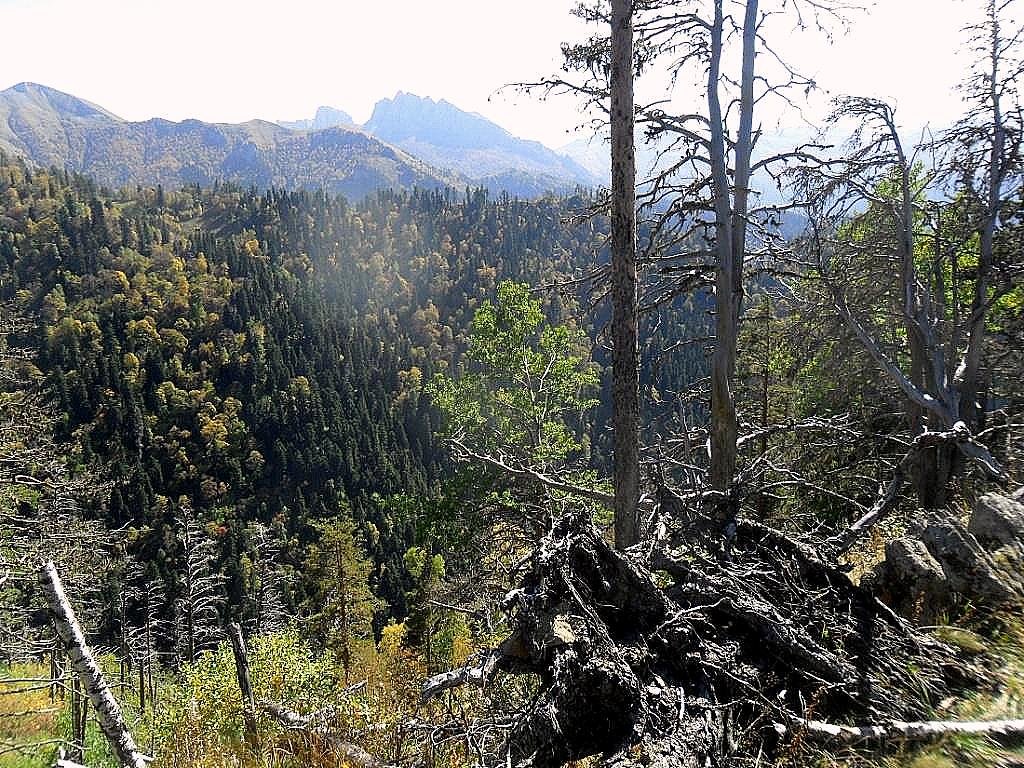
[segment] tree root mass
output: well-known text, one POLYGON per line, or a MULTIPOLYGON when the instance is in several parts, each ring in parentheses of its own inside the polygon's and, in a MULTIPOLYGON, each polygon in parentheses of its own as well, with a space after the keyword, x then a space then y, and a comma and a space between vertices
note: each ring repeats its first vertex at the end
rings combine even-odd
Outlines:
POLYGON ((534 554, 530 570, 520 587, 509 594, 504 605, 514 632, 475 666, 433 677, 423 687, 426 698, 464 682, 485 685, 494 673, 535 673, 541 686, 510 730, 501 761, 510 765, 549 768, 596 754, 608 765, 706 766, 743 764, 745 757, 777 750, 792 733, 778 724, 813 720, 840 723, 922 720, 935 702, 978 676, 950 647, 916 630, 842 572, 817 557, 813 548, 763 525, 740 521, 726 553, 714 537, 694 528, 674 532, 673 545, 659 548, 648 562, 635 550, 617 552, 586 522, 568 516, 557 523, 534 554))

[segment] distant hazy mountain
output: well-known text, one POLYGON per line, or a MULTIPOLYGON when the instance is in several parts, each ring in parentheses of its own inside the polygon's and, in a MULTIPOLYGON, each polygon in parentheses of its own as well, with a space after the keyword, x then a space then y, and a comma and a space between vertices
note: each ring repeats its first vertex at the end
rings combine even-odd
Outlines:
MULTIPOLYGON (((608 141, 599 136, 582 136, 558 149, 561 154, 571 158, 586 168, 605 185, 610 184, 610 147, 608 141)), ((649 175, 659 161, 659 153, 655 147, 639 141, 636 147, 636 165, 638 177, 642 178, 649 175)))
POLYGON ((610 176, 610 155, 609 144, 600 137, 580 137, 558 148, 559 153, 570 158, 586 169, 591 175, 607 184, 610 176))
POLYGON ((289 188, 321 188, 359 198, 379 188, 416 186, 435 187, 458 183, 457 179, 443 175, 420 160, 361 131, 339 127, 297 132, 269 122, 253 121, 239 125, 206 123, 191 119, 178 123, 157 119, 130 123, 88 102, 44 86, 24 82, 0 93, 0 150, 26 157, 29 161, 44 166, 54 165, 89 174, 110 187, 132 184, 179 186, 193 183, 208 186, 219 180, 263 187, 273 185, 289 188))
POLYGON ((599 180, 579 163, 536 142, 517 138, 501 127, 477 114, 465 112, 444 100, 438 101, 401 92, 393 99, 385 99, 377 103, 370 119, 363 127, 369 133, 402 149, 436 167, 453 171, 471 181, 524 196, 531 196, 548 191, 567 191, 579 186, 592 186, 599 180))
POLYGON ((280 126, 295 130, 319 130, 336 127, 355 128, 356 124, 348 113, 332 107, 322 106, 317 109, 314 118, 294 121, 277 121, 280 126))
MULTIPOLYGON (((559 152, 571 158, 594 174, 605 185, 610 184, 610 149, 608 141, 599 136, 583 136, 559 148, 559 152)), ((755 161, 789 151, 798 146, 815 140, 818 136, 812 127, 801 126, 763 135, 758 142, 753 159, 755 161)), ((673 153, 639 140, 636 149, 636 163, 638 179, 641 183, 655 168, 662 169, 668 168, 674 159, 673 153)), ((775 205, 788 202, 788 195, 764 169, 754 174, 752 185, 758 205, 775 205)))
POLYGON ((0 93, 0 149, 26 157, 41 165, 65 166, 66 158, 84 155, 86 147, 85 135, 92 131, 106 130, 122 122, 118 117, 96 105, 61 92, 31 83, 20 83, 0 93))
POLYGON ((345 111, 321 106, 312 119, 275 123, 256 120, 241 124, 215 124, 192 120, 173 122, 158 118, 140 122, 128 122, 93 104, 42 85, 22 83, 0 93, 0 150, 22 156, 41 166, 56 166, 89 174, 107 186, 134 184, 176 186, 195 183, 206 187, 219 180, 263 187, 322 188, 357 198, 383 187, 425 187, 477 185, 527 198, 601 183, 603 176, 535 141, 521 140, 482 116, 460 110, 451 104, 402 93, 378 103, 369 122, 359 129, 345 111))

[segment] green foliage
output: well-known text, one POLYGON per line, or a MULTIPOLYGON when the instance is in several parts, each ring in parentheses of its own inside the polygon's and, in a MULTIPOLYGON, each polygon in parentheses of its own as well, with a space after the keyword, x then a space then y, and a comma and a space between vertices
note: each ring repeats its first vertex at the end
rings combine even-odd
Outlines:
MULTIPOLYGON (((476 303, 510 273, 537 282, 571 272, 592 258, 593 225, 570 230, 561 225, 565 212, 582 201, 489 201, 484 193, 382 193, 358 207, 320 193, 241 192, 233 188, 102 192, 86 179, 61 172, 29 172, 22 164, 0 157, 0 281, 4 295, 37 322, 30 341, 39 352, 37 373, 47 378, 62 416, 61 433, 74 442, 76 463, 109 468, 113 487, 94 509, 111 523, 134 527, 132 553, 155 565, 173 605, 177 554, 169 516, 159 513, 156 496, 191 498, 198 517, 213 526, 233 606, 246 606, 241 566, 249 520, 282 529, 282 557, 297 566, 314 531, 314 521, 336 516, 346 503, 363 531, 380 574, 376 587, 401 617, 406 589, 402 555, 414 539, 411 526, 372 499, 402 493, 421 494, 436 485, 446 460, 435 439, 436 412, 421 394, 421 383, 460 360, 476 303)), ((545 310, 559 318, 570 308, 551 298, 545 310)))
POLYGON ((413 547, 406 552, 405 559, 406 568, 413 580, 414 586, 409 596, 409 614, 404 624, 403 642, 422 657, 428 674, 453 668, 465 662, 473 647, 472 632, 463 613, 446 608, 441 598, 445 577, 445 560, 440 554, 431 556, 423 548, 413 547))
MULTIPOLYGON (((516 334, 528 343, 532 375, 541 361, 559 362, 542 387, 548 402, 528 405, 510 381, 490 412, 518 434, 520 456, 553 465, 575 459, 602 466, 600 435, 591 425, 606 422, 606 404, 592 408, 604 352, 589 364, 589 327, 573 325, 574 300, 553 293, 534 300, 511 288, 509 313, 524 312, 531 324, 542 311, 539 324, 505 325, 499 305, 484 301, 509 278, 537 286, 578 274, 600 260, 607 223, 599 217, 566 227, 567 216, 593 202, 585 197, 523 201, 476 192, 381 192, 357 205, 319 192, 243 191, 231 187, 102 191, 91 180, 59 171, 35 171, 0 155, 0 293, 33 321, 24 341, 39 354, 34 374, 49 386, 74 466, 106 469, 110 482, 88 511, 114 525, 131 527, 129 552, 148 564, 160 591, 161 619, 171 620, 182 560, 171 514, 156 500, 188 497, 216 547, 216 566, 225 578, 230 614, 246 623, 253 622, 251 521, 276 531, 283 574, 295 573, 316 533, 315 523, 350 510, 374 566, 373 587, 396 619, 404 618, 410 581, 401 559, 411 544, 458 546, 469 527, 448 512, 490 492, 493 476, 476 471, 465 484, 444 482, 450 463, 436 436, 441 417, 421 386, 441 372, 484 374, 485 348, 469 354, 476 310, 496 352, 516 334), (399 496, 446 499, 431 509, 412 513, 389 501, 399 496)), ((681 390, 693 371, 645 361, 648 378, 662 392, 681 390)), ((682 335, 686 323, 652 321, 651 351, 666 346, 665 328, 682 335)), ((291 579, 281 598, 289 611, 305 599, 304 586, 291 579)))
POLYGON ((380 603, 371 591, 369 582, 373 566, 366 556, 354 523, 346 517, 317 523, 315 541, 308 546, 303 566, 302 578, 309 585, 308 596, 303 608, 305 614, 304 625, 307 636, 315 638, 334 654, 347 679, 353 666, 353 657, 361 647, 373 646, 372 621, 380 603))
POLYGON ((445 563, 441 554, 430 556, 428 552, 418 546, 408 549, 404 558, 406 569, 413 581, 414 586, 408 598, 409 614, 405 622, 406 631, 404 639, 409 647, 421 653, 429 670, 436 669, 433 644, 433 637, 436 629, 435 618, 437 613, 434 602, 438 597, 445 574, 445 563))
POLYGON ((31 745, 62 737, 64 731, 61 712, 50 702, 47 690, 21 684, 5 682, 9 680, 42 677, 50 670, 41 664, 14 664, 0 666, 0 768, 49 768, 53 763, 52 755, 55 751, 53 747, 33 748, 31 745))
MULTIPOLYGON (((243 706, 237 683, 233 654, 227 643, 184 668, 180 681, 161 692, 151 737, 158 746, 155 757, 164 765, 183 766, 217 766, 241 763, 251 765, 264 764, 244 741, 243 706)), ((336 700, 338 683, 331 657, 314 653, 293 628, 286 631, 252 639, 250 653, 251 680, 256 698, 272 701, 300 710, 308 710, 309 704, 336 700)), ((259 750, 267 758, 281 729, 267 714, 260 712, 257 716, 260 745, 259 750)))
POLYGON ((598 403, 592 396, 599 382, 597 370, 590 362, 586 336, 576 328, 546 322, 539 300, 531 298, 527 285, 506 281, 498 286, 496 304, 486 300, 474 313, 466 369, 460 377, 440 374, 429 385, 428 393, 447 418, 447 432, 480 451, 502 454, 542 467, 561 464, 585 447, 581 438, 583 415, 598 403))
MULTIPOLYGON (((181 681, 163 690, 153 726, 140 731, 143 741, 156 744, 155 755, 162 765, 177 768, 224 768, 242 766, 260 768, 329 768, 346 763, 332 745, 338 741, 356 743, 374 755, 394 756, 396 765, 408 763, 412 750, 418 757, 419 739, 409 739, 408 724, 412 718, 422 722, 448 722, 449 712, 421 706, 420 684, 426 671, 420 659, 409 649, 404 624, 385 625, 378 648, 360 659, 353 672, 360 686, 343 687, 333 654, 316 652, 294 629, 254 638, 250 645, 251 677, 256 701, 271 701, 302 714, 319 712, 319 735, 288 730, 261 709, 255 713, 255 739, 245 742, 243 702, 238 691, 231 649, 225 644, 184 669, 181 681)), ((461 663, 473 649, 452 630, 442 641, 461 663)), ((438 758, 452 750, 439 750, 438 758)))

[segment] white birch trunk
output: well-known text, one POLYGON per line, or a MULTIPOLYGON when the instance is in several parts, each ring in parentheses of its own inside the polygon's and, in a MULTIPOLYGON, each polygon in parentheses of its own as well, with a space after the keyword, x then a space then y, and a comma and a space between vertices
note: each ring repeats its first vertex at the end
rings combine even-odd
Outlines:
POLYGON ((895 740, 925 741, 955 734, 979 734, 992 736, 1015 737, 1024 734, 1024 720, 968 721, 931 721, 909 722, 893 720, 880 723, 855 726, 841 725, 814 720, 798 719, 790 727, 777 723, 775 727, 778 732, 801 731, 817 740, 845 744, 852 744, 868 741, 881 742, 895 740))
POLYGON ((53 562, 49 561, 44 564, 39 572, 39 579, 58 635, 77 675, 97 714, 101 728, 123 768, 146 768, 147 760, 139 751, 125 722, 123 714, 89 648, 84 634, 66 594, 60 577, 53 562))

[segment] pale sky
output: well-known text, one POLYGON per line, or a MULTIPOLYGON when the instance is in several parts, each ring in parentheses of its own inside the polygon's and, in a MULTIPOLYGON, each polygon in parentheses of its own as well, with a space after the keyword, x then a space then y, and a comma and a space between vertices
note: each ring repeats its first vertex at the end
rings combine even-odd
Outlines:
MULTIPOLYGON (((557 147, 576 137, 568 133, 581 120, 576 103, 569 96, 542 102, 532 97, 494 94, 506 82, 533 79, 556 71, 562 41, 578 39, 586 28, 568 13, 577 0, 286 0, 0 0, 0 90, 28 79, 92 101, 129 120, 155 117, 238 123, 256 117, 273 120, 311 117, 319 104, 347 110, 359 123, 367 120, 376 101, 400 90, 448 100, 463 109, 481 113, 517 135, 557 147)), ((957 112, 960 102, 951 89, 963 74, 961 28, 979 6, 976 0, 879 0, 869 12, 855 14, 850 32, 829 43, 814 35, 783 30, 777 39, 786 56, 831 92, 882 96, 895 101, 905 125, 946 124, 957 112)))

